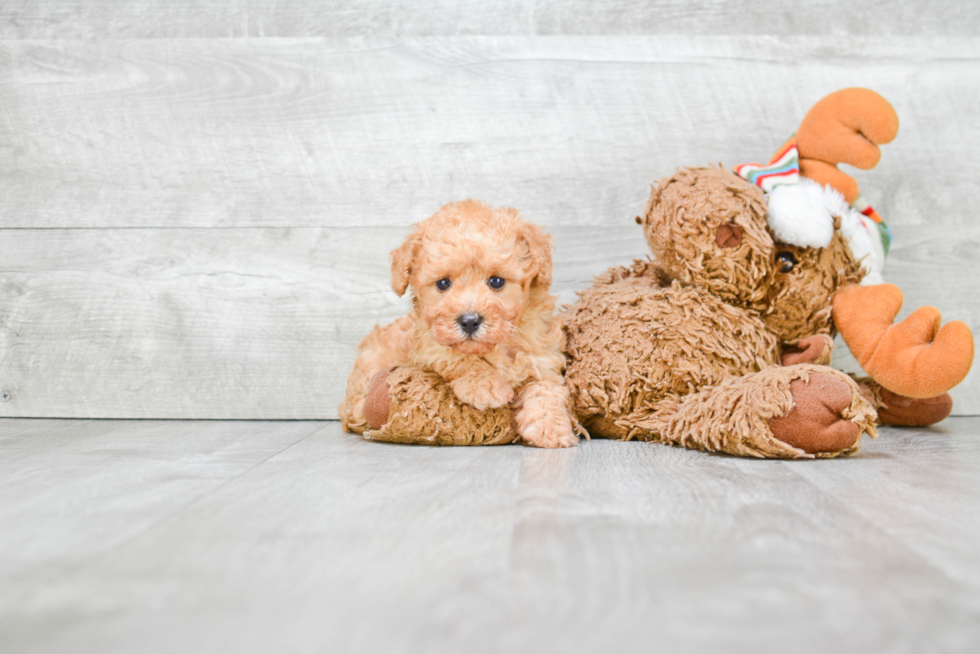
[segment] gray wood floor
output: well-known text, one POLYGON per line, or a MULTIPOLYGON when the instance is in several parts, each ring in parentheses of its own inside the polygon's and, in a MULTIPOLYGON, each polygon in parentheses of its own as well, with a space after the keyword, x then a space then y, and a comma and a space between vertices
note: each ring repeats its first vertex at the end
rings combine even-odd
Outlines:
POLYGON ((440 449, 371 443, 340 432, 337 422, 223 422, 0 420, 0 652, 505 652, 976 652, 980 639, 980 418, 952 418, 929 430, 885 429, 854 458, 807 462, 751 461, 645 444, 596 441, 562 452, 517 447, 440 449))

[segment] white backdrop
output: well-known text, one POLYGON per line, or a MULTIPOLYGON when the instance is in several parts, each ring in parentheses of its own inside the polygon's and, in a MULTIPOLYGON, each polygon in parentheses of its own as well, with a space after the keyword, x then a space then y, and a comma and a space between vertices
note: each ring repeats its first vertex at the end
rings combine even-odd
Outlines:
MULTIPOLYGON (((211 418, 334 418, 358 340, 374 323, 390 321, 408 309, 388 288, 387 255, 415 222, 446 202, 467 197, 517 207, 556 236, 555 291, 568 303, 595 273, 648 253, 634 216, 642 210, 649 184, 680 166, 765 160, 784 140, 814 102, 835 89, 856 85, 874 88, 895 104, 901 130, 874 171, 855 173, 865 195, 892 227, 896 237, 884 276, 906 292, 904 315, 923 303, 980 328, 977 200, 980 141, 980 4, 956 2, 771 2, 354 2, 78 2, 6 2, 0 11, 0 386, 9 395, 0 416, 211 418)), ((954 393, 956 415, 980 413, 980 376, 975 371, 954 393)))

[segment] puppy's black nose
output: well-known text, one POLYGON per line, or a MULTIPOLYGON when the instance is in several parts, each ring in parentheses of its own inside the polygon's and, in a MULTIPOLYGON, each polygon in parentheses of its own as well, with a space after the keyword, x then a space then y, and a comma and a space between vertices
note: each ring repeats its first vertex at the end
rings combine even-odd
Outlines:
POLYGON ((461 329, 468 335, 473 335, 479 328, 483 321, 483 316, 477 313, 466 313, 461 315, 456 319, 461 329))

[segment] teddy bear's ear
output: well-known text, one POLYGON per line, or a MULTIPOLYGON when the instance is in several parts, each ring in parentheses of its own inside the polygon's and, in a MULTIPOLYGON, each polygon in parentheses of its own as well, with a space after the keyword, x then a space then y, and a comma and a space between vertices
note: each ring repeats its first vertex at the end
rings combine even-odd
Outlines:
POLYGON ((527 246, 532 266, 533 284, 547 289, 551 284, 553 267, 551 250, 552 246, 551 237, 537 226, 529 223, 524 223, 521 229, 520 238, 527 246))
POLYGON ((412 270, 421 245, 422 237, 421 231, 417 227, 405 240, 402 244, 391 253, 391 287, 398 296, 403 296, 407 290, 412 270))

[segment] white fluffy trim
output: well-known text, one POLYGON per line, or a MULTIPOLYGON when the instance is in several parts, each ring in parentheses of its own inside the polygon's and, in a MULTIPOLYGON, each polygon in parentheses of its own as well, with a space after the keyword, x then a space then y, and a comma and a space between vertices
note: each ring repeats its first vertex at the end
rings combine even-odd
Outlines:
POLYGON ((885 255, 882 243, 877 231, 877 225, 870 219, 853 209, 849 207, 841 216, 841 232, 847 242, 854 257, 859 260, 867 273, 862 281, 862 285, 871 285, 884 283, 881 273, 885 259, 885 255))
POLYGON ((801 247, 827 247, 833 235, 833 218, 838 215, 841 219, 841 232, 853 255, 867 272, 862 285, 883 284, 881 273, 885 258, 883 246, 875 223, 851 207, 837 190, 829 186, 824 187, 812 180, 801 178, 799 184, 778 186, 767 194, 767 221, 778 241, 801 247))
POLYGON ((767 196, 767 222, 779 241, 796 246, 821 248, 828 246, 833 235, 833 214, 828 205, 832 199, 827 197, 826 191, 817 183, 802 177, 798 184, 776 186, 767 196))

